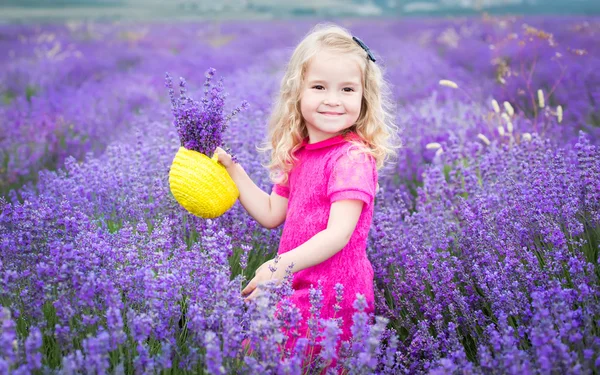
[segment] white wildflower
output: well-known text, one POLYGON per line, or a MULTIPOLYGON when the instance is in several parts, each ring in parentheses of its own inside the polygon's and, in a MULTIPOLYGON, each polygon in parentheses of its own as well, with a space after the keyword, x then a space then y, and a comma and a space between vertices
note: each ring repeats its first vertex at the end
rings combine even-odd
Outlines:
POLYGON ((505 109, 508 114, 508 115, 512 117, 514 114, 514 110, 512 106, 509 102, 505 101, 504 102, 503 104, 505 109))
POLYGON ((443 152, 443 150, 444 149, 440 148, 435 152, 435 157, 439 157, 443 152))
POLYGON ((500 111, 500 110, 498 102, 494 99, 492 101, 492 105, 494 112, 499 113, 500 111))
POLYGON ((439 83, 440 85, 448 87, 455 89, 459 88, 458 87, 458 86, 455 82, 448 80, 440 80, 439 83))
POLYGON ((540 89, 538 89, 537 93, 538 99, 538 103, 540 108, 544 108, 545 106, 545 101, 543 93, 544 92, 540 89))
POLYGON ((441 144, 436 142, 431 142, 433 143, 429 143, 426 145, 426 149, 437 149, 441 148, 441 144))
POLYGON ((532 137, 530 133, 523 133, 522 135, 522 139, 525 141, 531 141, 532 137))
POLYGON ((561 105, 557 106, 557 113, 558 123, 561 123, 563 118, 563 110, 561 105))
POLYGON ((47 57, 52 58, 57 55, 57 53, 61 51, 61 43, 57 41, 57 42, 54 43, 53 48, 46 53, 47 57))
POLYGON ((476 136, 487 145, 490 145, 491 143, 487 137, 483 134, 480 133, 476 136))
POLYGON ((505 134, 505 130, 503 126, 501 124, 497 129, 500 136, 504 136, 505 134))
POLYGON ((506 123, 508 132, 511 133, 512 133, 513 129, 513 125, 509 116, 507 113, 502 113, 501 116, 506 123))

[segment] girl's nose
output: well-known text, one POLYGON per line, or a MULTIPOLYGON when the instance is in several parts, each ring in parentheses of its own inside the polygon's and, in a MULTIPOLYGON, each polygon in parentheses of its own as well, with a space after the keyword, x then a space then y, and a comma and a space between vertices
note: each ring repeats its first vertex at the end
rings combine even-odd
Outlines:
POLYGON ((331 94, 324 99, 323 104, 328 105, 337 105, 341 102, 340 101, 336 94, 331 94))

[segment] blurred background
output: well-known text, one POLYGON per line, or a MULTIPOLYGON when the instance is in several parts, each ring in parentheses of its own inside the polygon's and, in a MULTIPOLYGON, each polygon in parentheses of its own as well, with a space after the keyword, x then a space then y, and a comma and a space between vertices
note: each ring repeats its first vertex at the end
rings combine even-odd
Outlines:
POLYGON ((71 18, 110 19, 138 19, 235 18, 239 17, 261 19, 296 17, 374 17, 472 15, 483 12, 494 14, 586 14, 600 14, 600 1, 596 0, 309 0, 301 1, 279 0, 175 0, 171 1, 159 0, 0 0, 0 20, 4 22, 15 22, 31 20, 40 21, 62 20, 71 18))

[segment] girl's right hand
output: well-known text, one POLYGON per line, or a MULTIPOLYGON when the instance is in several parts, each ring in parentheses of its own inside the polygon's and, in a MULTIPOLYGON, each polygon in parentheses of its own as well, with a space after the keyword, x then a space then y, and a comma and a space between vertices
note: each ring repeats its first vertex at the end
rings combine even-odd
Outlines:
POLYGON ((234 164, 230 155, 220 147, 217 147, 216 150, 215 150, 218 156, 218 162, 219 162, 227 169, 233 166, 234 164))

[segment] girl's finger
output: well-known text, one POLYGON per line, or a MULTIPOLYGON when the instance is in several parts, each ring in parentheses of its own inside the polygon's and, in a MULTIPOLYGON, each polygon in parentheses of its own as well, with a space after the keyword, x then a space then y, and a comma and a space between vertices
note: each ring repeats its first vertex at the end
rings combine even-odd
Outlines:
POLYGON ((251 292, 255 289, 254 280, 255 279, 251 280, 249 284, 241 291, 242 295, 245 295, 251 292))
POLYGON ((245 300, 245 302, 249 302, 251 300, 255 299, 258 294, 258 289, 255 289, 245 300))

